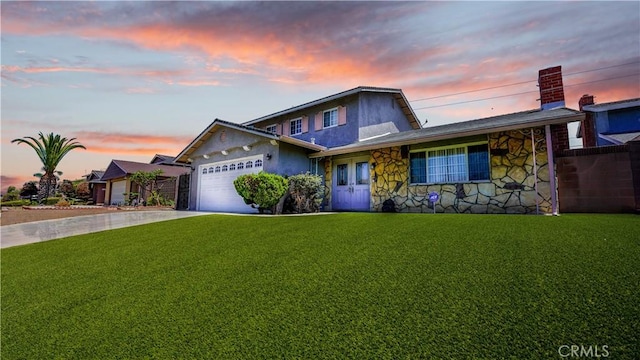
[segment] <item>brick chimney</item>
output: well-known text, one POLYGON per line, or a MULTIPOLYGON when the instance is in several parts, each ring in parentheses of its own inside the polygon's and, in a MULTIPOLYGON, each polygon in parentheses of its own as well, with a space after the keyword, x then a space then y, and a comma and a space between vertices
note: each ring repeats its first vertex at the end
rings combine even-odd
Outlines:
POLYGON ((561 66, 554 67, 548 68, 539 71, 539 76, 538 80, 540 93, 541 109, 546 110, 557 107, 564 107, 565 105, 561 66))
MULTIPOLYGON (((597 135, 595 129, 595 123, 594 114, 591 112, 585 112, 585 119, 581 121, 580 129, 581 133, 583 147, 593 147, 597 146, 597 135)), ((580 98, 579 103, 579 110, 583 112, 583 107, 589 105, 594 105, 594 96, 586 94, 580 98)))
POLYGON ((579 103, 579 110, 582 111, 584 106, 589 105, 593 105, 594 103, 594 96, 592 95, 585 94, 580 98, 579 103))
MULTIPOLYGON (((559 107, 565 107, 565 102, 561 66, 557 66, 544 69, 539 71, 539 75, 538 79, 541 105, 541 110, 547 110, 559 107)), ((567 124, 555 124, 550 126, 552 142, 552 149, 554 154, 562 150, 570 148, 567 124)))

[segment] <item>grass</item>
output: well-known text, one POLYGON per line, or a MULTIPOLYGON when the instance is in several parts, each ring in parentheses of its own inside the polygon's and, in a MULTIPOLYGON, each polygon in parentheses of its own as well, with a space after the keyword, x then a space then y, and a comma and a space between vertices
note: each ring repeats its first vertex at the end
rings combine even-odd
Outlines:
POLYGON ((203 216, 109 231, 2 250, 1 354, 3 359, 220 358, 365 358, 388 359, 411 358, 559 358, 558 349, 561 345, 607 346, 612 359, 639 358, 640 318, 640 220, 634 215, 564 215, 560 217, 479 215, 373 214, 347 214, 303 217, 271 217, 203 216))

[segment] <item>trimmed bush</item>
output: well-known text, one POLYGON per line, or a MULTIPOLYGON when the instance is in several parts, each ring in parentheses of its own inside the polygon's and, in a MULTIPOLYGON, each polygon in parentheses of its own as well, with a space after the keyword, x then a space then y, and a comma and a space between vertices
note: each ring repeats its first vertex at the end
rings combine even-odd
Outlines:
POLYGON ((44 205, 56 205, 61 199, 61 197, 48 197, 44 203, 44 205))
POLYGON ((11 201, 5 201, 1 203, 1 206, 6 207, 15 207, 31 205, 29 200, 13 200, 11 201))
POLYGON ((295 211, 299 213, 312 212, 318 212, 324 196, 324 187, 322 181, 322 177, 319 175, 313 175, 307 172, 308 173, 295 175, 288 178, 289 182, 289 193, 294 204, 295 211))
POLYGON ((282 197, 286 194, 288 187, 288 180, 281 176, 276 174, 272 174, 264 172, 256 174, 250 174, 242 175, 234 180, 234 186, 238 194, 244 199, 245 203, 258 208, 261 213, 266 209, 270 209, 272 213, 276 214, 276 206, 282 197))

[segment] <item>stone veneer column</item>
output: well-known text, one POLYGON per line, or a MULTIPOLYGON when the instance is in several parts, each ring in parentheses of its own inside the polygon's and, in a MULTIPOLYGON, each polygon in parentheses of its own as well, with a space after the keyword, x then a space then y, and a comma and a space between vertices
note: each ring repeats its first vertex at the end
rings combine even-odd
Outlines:
POLYGON ((371 211, 381 211, 384 201, 390 199, 394 201, 397 211, 407 211, 408 181, 408 159, 403 159, 400 147, 392 147, 371 151, 371 156, 373 164, 371 171, 371 211))
POLYGON ((324 206, 324 210, 328 211, 332 211, 332 201, 331 197, 332 191, 332 157, 328 157, 324 159, 325 179, 324 198, 323 202, 324 206))

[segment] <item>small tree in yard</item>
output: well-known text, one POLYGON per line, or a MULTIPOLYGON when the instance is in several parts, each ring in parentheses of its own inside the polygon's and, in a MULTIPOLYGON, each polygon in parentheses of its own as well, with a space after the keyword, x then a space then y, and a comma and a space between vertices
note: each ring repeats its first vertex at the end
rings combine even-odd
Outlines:
POLYGON ((258 208, 261 214, 266 209, 270 209, 271 213, 276 214, 277 212, 276 207, 281 198, 286 194, 288 187, 288 180, 279 175, 263 172, 256 174, 250 174, 242 175, 234 180, 234 186, 239 195, 244 199, 245 203, 258 208))
POLYGON ((91 192, 88 181, 83 181, 78 184, 76 188, 76 197, 82 200, 87 201, 91 198, 91 192))
POLYGON ((22 197, 26 197, 30 198, 33 196, 38 194, 38 190, 37 183, 36 181, 30 181, 25 183, 24 183, 22 188, 20 192, 20 196, 22 197))
POLYGON ((160 169, 158 169, 150 172, 138 171, 131 175, 131 181, 136 184, 140 186, 140 191, 138 194, 138 203, 140 203, 142 198, 144 199, 146 191, 152 191, 159 175, 161 175, 163 171, 160 169))
POLYGON ((293 200, 296 212, 300 213, 309 212, 318 212, 324 196, 324 187, 322 183, 322 177, 319 175, 313 175, 309 173, 290 176, 288 179, 289 181, 289 194, 293 200))
POLYGON ((16 188, 15 186, 9 186, 7 189, 7 193, 4 195, 2 200, 5 201, 11 201, 18 200, 19 198, 19 193, 16 188))
POLYGON ((76 195, 76 191, 73 183, 69 180, 64 179, 59 188, 59 191, 66 197, 70 198, 74 198, 76 195))

